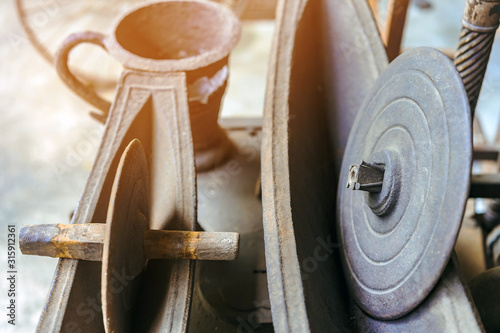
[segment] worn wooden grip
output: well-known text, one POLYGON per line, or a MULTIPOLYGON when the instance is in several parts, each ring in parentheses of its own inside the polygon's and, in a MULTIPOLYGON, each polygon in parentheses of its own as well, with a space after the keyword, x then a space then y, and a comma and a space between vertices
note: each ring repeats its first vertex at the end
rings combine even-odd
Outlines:
MULTIPOLYGON (((19 238, 19 245, 22 253, 26 255, 33 255, 96 261, 102 261, 106 224, 102 223, 91 223, 87 224, 27 225, 21 228, 19 238)), ((239 234, 228 232, 203 232, 181 231, 147 230, 143 245, 146 258, 151 259, 182 259, 205 260, 234 260, 238 257, 239 249, 239 234)))

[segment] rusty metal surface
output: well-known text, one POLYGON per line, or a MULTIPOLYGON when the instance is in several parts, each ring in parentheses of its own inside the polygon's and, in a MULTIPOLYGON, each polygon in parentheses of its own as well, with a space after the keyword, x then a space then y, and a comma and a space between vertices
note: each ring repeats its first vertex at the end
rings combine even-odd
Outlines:
MULTIPOLYGON (((64 258, 94 261, 101 261, 103 257, 103 248, 106 241, 106 223, 92 223, 88 224, 47 224, 25 225, 20 229, 19 244, 20 251, 25 255, 47 256, 57 258, 64 258)), ((166 259, 175 260, 182 259, 205 260, 234 260, 238 257, 239 245, 239 234, 232 232, 210 232, 167 230, 151 230, 147 229, 140 244, 144 250, 144 255, 149 259, 166 259)))
POLYGON ((351 125, 364 97, 379 74, 387 64, 386 54, 368 5, 365 0, 319 1, 293 1, 282 1, 278 4, 275 40, 269 74, 263 125, 262 184, 266 261, 274 328, 279 332, 321 332, 350 330, 346 290, 342 276, 334 227, 336 185, 343 151, 351 125))
POLYGON ((106 226, 104 223, 94 223, 92 224, 74 224, 70 225, 64 224, 47 224, 25 225, 21 228, 19 236, 19 247, 23 255, 29 255, 46 256, 58 258, 83 259, 93 261, 102 261, 103 250, 106 226))
POLYGON ((387 319, 396 319, 411 311, 424 300, 437 282, 447 263, 459 230, 468 193, 472 151, 471 127, 468 102, 461 80, 453 64, 444 54, 429 48, 419 48, 408 51, 393 61, 376 82, 356 119, 345 151, 339 185, 337 218, 341 240, 345 275, 354 298, 361 308, 376 318, 387 319), (361 160, 385 164, 385 170, 382 191, 378 193, 364 193, 346 188, 350 165, 361 160))

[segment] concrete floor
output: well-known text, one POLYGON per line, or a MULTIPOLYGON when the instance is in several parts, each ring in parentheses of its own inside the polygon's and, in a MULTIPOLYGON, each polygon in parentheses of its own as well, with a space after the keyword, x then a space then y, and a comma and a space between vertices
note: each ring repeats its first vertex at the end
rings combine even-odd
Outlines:
MULTIPOLYGON (((15 224, 18 231, 23 224, 68 223, 70 212, 75 208, 93 162, 103 128, 88 116, 89 105, 73 94, 60 82, 53 68, 40 57, 25 38, 14 11, 13 1, 0 1, 0 110, 2 117, 0 124, 0 211, 0 258, 6 258, 6 225, 15 224)), ((223 111, 223 116, 261 116, 263 105, 266 73, 273 26, 271 22, 246 25, 241 41, 231 59, 231 81, 223 111)), ((17 257, 18 282, 17 287, 17 320, 15 329, 6 323, 4 310, 0 311, 0 332, 30 332, 34 331, 48 291, 57 260, 48 258, 22 256, 18 250, 17 257)), ((431 10, 422 10, 412 6, 409 13, 404 44, 405 48, 425 45, 441 48, 454 48, 457 43, 464 0, 430 0, 433 6, 431 10)), ((490 141, 496 136, 500 105, 500 50, 497 40, 477 112, 490 141)), ((7 270, 5 260, 0 259, 0 307, 5 310, 7 284, 4 276, 7 270)))

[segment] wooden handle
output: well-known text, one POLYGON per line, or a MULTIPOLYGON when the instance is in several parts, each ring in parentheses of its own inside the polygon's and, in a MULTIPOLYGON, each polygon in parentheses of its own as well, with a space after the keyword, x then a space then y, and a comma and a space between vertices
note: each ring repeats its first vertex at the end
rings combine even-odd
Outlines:
MULTIPOLYGON (((86 224, 28 225, 21 227, 19 238, 19 245, 22 253, 26 255, 33 255, 96 261, 101 261, 105 239, 106 223, 90 223, 86 224)), ((203 232, 181 231, 147 230, 144 241, 144 251, 147 259, 182 259, 205 260, 236 260, 239 252, 239 234, 228 232, 203 232)))
POLYGON ((55 57, 55 66, 58 74, 65 84, 77 94, 91 104, 103 112, 101 115, 93 113, 93 117, 103 123, 105 122, 111 105, 111 103, 98 95, 94 89, 78 80, 71 72, 68 67, 68 60, 69 52, 76 46, 81 43, 91 43, 100 46, 106 50, 105 41, 105 37, 103 34, 95 32, 82 32, 72 34, 66 39, 60 47, 55 57))

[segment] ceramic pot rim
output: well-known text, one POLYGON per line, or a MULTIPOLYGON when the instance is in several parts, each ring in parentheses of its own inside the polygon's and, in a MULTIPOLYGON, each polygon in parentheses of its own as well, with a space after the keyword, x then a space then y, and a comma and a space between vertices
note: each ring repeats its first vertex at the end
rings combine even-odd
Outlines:
POLYGON ((167 0, 150 3, 146 5, 137 6, 119 17, 114 24, 113 34, 105 40, 106 47, 112 56, 116 58, 124 67, 142 71, 165 72, 188 71, 194 70, 205 67, 228 56, 230 52, 238 42, 241 32, 241 23, 235 14, 228 8, 215 2, 196 0, 167 0), (225 42, 201 54, 179 59, 151 59, 140 56, 126 49, 117 41, 116 34, 118 28, 120 24, 124 19, 138 11, 146 8, 171 3, 196 3, 204 7, 220 12, 225 18, 230 28, 231 33, 225 42))

